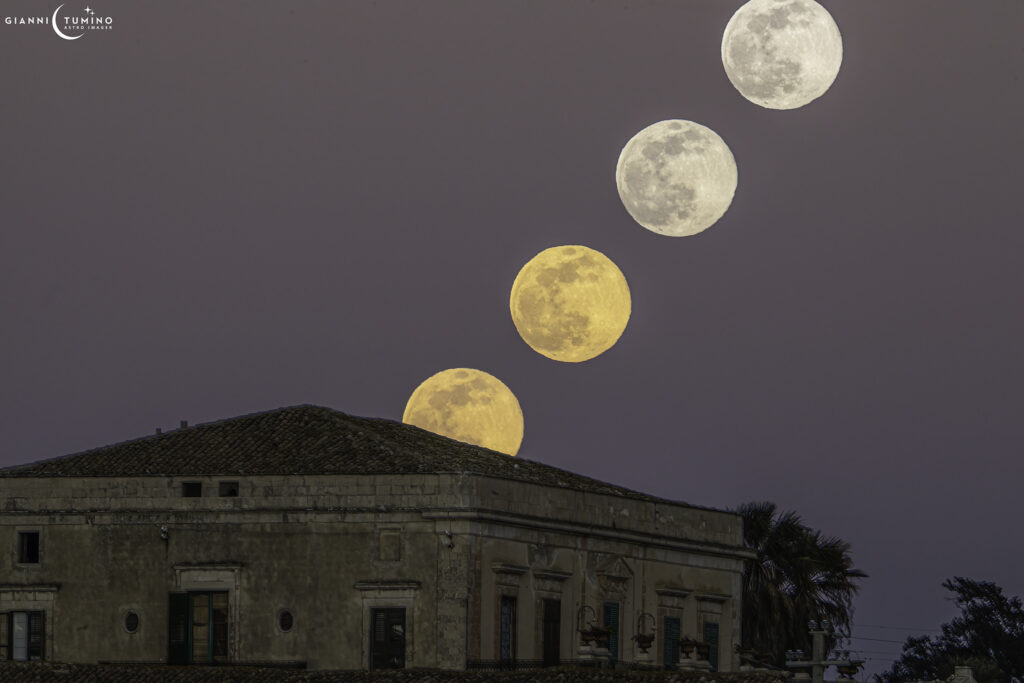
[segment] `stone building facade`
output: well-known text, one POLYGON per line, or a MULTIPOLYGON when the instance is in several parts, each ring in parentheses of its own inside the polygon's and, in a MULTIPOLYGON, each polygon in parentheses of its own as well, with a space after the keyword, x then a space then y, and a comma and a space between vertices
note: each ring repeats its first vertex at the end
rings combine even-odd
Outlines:
POLYGON ((643 660, 633 637, 639 628, 657 633, 649 659, 653 665, 671 664, 680 634, 712 641, 712 663, 724 672, 737 669, 733 646, 739 642, 742 562, 751 555, 743 547, 739 515, 655 498, 538 463, 466 445, 393 421, 353 417, 317 406, 299 406, 180 429, 56 459, 0 470, 0 659, 38 659, 71 662, 276 663, 327 669, 418 667, 452 669, 553 664, 578 658, 580 626, 612 626, 609 651, 622 665, 643 660))

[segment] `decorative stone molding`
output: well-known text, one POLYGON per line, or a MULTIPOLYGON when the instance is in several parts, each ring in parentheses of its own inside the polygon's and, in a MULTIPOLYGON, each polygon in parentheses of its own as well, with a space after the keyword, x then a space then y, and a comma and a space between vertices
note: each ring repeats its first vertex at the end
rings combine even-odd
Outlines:
POLYGON ((701 613, 711 615, 721 615, 724 604, 731 596, 715 593, 700 592, 695 594, 695 597, 698 602, 698 609, 701 613))
POLYGON ((563 585, 566 580, 572 576, 571 572, 552 569, 534 569, 532 573, 534 580, 534 587, 536 591, 557 594, 563 593, 563 585))
POLYGON ((492 570, 495 574, 495 582, 500 587, 518 588, 521 584, 522 576, 528 572, 529 568, 524 566, 507 563, 497 562, 492 564, 492 570))
POLYGON ((630 582, 633 576, 633 571, 621 557, 613 557, 603 564, 597 571, 598 586, 603 595, 615 599, 624 599, 628 593, 630 582))
POLYGON ((355 589, 363 592, 376 591, 386 592, 405 591, 414 591, 419 589, 422 585, 420 581, 412 580, 366 580, 364 581, 357 581, 354 585, 355 589))
POLYGON ((655 591, 658 596, 658 604, 663 607, 671 609, 682 609, 687 598, 693 592, 678 586, 662 585, 664 586, 656 586, 655 591))

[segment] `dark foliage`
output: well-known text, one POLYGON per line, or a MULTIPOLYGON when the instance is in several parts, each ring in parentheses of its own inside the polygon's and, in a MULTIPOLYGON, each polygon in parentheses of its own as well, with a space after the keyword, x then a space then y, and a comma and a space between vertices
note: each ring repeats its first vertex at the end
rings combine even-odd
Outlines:
POLYGON ((785 650, 796 649, 811 653, 811 639, 807 625, 809 620, 829 620, 835 629, 835 636, 826 640, 826 648, 832 649, 840 638, 848 637, 853 612, 852 600, 859 588, 855 580, 868 577, 866 573, 852 567, 849 544, 835 537, 826 537, 804 525, 796 512, 778 513, 775 503, 760 502, 741 505, 737 511, 744 517, 744 537, 747 547, 756 551, 757 559, 748 562, 744 572, 742 639, 743 647, 772 654, 777 665, 783 664, 785 650))
POLYGON ((993 583, 955 577, 944 582, 943 587, 955 594, 955 602, 962 614, 943 626, 941 636, 909 637, 904 644, 902 655, 882 677, 884 683, 902 683, 921 680, 943 680, 952 675, 956 665, 971 666, 976 680, 980 683, 1024 683, 1024 608, 1019 597, 1007 598, 1000 587, 993 583))

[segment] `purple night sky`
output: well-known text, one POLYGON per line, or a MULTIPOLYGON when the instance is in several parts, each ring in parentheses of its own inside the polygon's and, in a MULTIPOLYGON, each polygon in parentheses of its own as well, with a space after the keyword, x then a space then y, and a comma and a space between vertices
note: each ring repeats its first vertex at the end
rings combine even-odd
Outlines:
MULTIPOLYGON (((524 407, 525 435, 520 456, 660 496, 721 508, 762 499, 799 512, 810 526, 851 542, 855 566, 869 573, 856 604, 854 636, 873 673, 893 659, 910 627, 935 628, 958 613, 939 583, 955 575, 997 582, 1009 595, 1024 595, 1024 535, 1019 520, 1024 393, 1021 159, 1024 155, 1024 4, 1018 0, 824 0, 844 36, 844 59, 838 78, 825 96, 800 109, 774 112, 749 103, 729 84, 720 59, 722 31, 741 0, 481 0, 118 3, 97 0, 95 10, 113 18, 113 27, 65 42, 47 26, 0 25, 2 184, 0 188, 0 355, 0 466, 25 463, 175 428, 300 403, 320 404, 357 415, 400 419, 409 394, 427 376, 451 366, 483 369, 507 383, 524 407), (634 310, 623 337, 610 351, 581 365, 552 362, 526 347, 512 324, 507 297, 518 268, 543 248, 582 243, 615 260, 630 283, 634 310), (613 176, 620 149, 639 129, 672 117, 709 126, 729 144, 740 171, 735 200, 721 221, 695 237, 662 237, 637 226, 620 203, 613 176)), ((4 15, 48 16, 57 4, 9 0, 4 15)))

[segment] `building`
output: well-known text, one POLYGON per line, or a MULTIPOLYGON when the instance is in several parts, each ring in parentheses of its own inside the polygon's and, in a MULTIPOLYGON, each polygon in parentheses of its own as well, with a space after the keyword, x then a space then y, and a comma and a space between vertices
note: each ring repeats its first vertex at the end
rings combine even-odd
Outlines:
POLYGON ((535 462, 482 449, 392 421, 354 417, 323 407, 298 406, 170 431, 77 454, 0 470, 0 659, 39 659, 69 662, 270 663, 325 669, 420 667, 454 669, 552 664, 577 659, 580 626, 612 626, 608 650, 622 664, 644 660, 633 638, 642 615, 641 629, 657 631, 652 664, 672 663, 679 634, 711 642, 713 663, 723 672, 738 669, 733 647, 739 641, 742 562, 752 554, 742 548, 742 524, 739 515, 655 498, 535 462))

